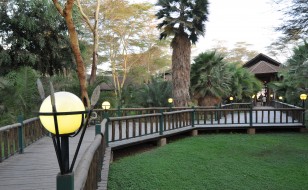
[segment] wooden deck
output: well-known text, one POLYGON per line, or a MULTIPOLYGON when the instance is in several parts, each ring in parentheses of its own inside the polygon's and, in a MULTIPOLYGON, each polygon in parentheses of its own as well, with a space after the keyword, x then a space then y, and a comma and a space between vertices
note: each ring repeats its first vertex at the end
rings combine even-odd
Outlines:
MULTIPOLYGON (((17 154, 0 163, 0 190, 19 190, 56 189, 56 177, 59 172, 59 168, 51 137, 45 137, 25 148, 24 154, 17 154)), ((189 132, 194 129, 202 130, 217 129, 246 129, 251 128, 250 117, 242 113, 238 113, 241 115, 228 115, 227 118, 221 117, 220 120, 217 119, 211 123, 199 123, 195 122, 195 126, 188 125, 183 127, 175 128, 170 124, 166 126, 162 134, 160 134, 159 128, 156 124, 154 125, 142 123, 140 124, 124 121, 129 127, 122 129, 126 131, 120 138, 118 126, 115 126, 116 130, 115 129, 116 134, 114 135, 115 141, 109 143, 110 148, 114 149, 125 146, 147 141, 153 141, 163 137, 167 137, 179 133, 189 132), (136 125, 143 127, 137 130, 136 125), (138 134, 138 136, 134 138, 133 134, 138 134), (136 132, 132 132, 134 128, 136 132)), ((303 127, 302 123, 283 113, 270 113, 273 112, 269 110, 263 112, 263 116, 261 117, 252 116, 253 126, 255 128, 301 128, 303 127)), ((89 127, 86 132, 75 166, 77 166, 80 158, 93 140, 95 136, 95 127, 89 127)), ((79 138, 75 137, 70 140, 70 160, 79 138)), ((111 141, 112 133, 111 127, 109 124, 108 129, 109 141, 111 141)))
MULTIPOLYGON (((45 189, 47 190, 56 189, 56 175, 60 172, 56 156, 51 137, 43 137, 43 138, 32 144, 24 149, 24 154, 17 154, 4 161, 0 164, 0 190, 41 190, 45 189)), ((85 150, 93 140, 95 136, 95 127, 89 127, 86 132, 76 162, 75 167, 76 167, 82 154, 83 154, 85 150)), ((70 159, 72 159, 74 151, 79 139, 78 135, 77 137, 70 139, 70 159)))
POLYGON ((133 145, 141 142, 154 141, 158 139, 163 137, 167 137, 173 135, 177 133, 181 133, 188 132, 194 129, 201 130, 223 130, 227 129, 231 130, 252 128, 259 129, 293 129, 302 128, 303 124, 285 113, 279 112, 274 113, 274 108, 268 107, 257 107, 252 113, 252 125, 250 122, 249 114, 241 113, 228 114, 226 118, 222 117, 219 119, 211 121, 204 121, 198 123, 195 119, 195 123, 194 127, 190 126, 187 126, 179 128, 174 128, 174 126, 165 126, 165 130, 161 136, 159 132, 159 128, 154 126, 150 123, 143 123, 139 124, 138 122, 133 123, 129 121, 128 126, 127 121, 123 121, 126 125, 121 123, 122 131, 127 131, 120 136, 120 132, 118 124, 114 129, 115 135, 112 134, 112 126, 110 124, 108 127, 109 146, 113 149, 121 148, 129 145, 133 145), (140 126, 141 128, 133 127, 135 126, 140 126), (114 142, 112 139, 112 135, 114 136, 114 142), (136 138, 133 134, 137 134, 136 138))

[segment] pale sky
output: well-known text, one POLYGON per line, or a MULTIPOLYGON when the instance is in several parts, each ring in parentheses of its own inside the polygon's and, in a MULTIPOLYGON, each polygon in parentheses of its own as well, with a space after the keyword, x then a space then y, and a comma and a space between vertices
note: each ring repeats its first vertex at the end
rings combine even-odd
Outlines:
MULTIPOLYGON (((282 15, 277 10, 277 5, 271 0, 209 0, 209 13, 208 22, 206 22, 206 29, 205 36, 199 39, 196 45, 196 48, 193 48, 192 53, 194 55, 212 48, 217 44, 217 41, 223 41, 225 45, 231 49, 236 42, 245 42, 252 45, 250 49, 267 55, 269 54, 266 48, 268 46, 276 39, 278 34, 274 31, 274 27, 279 25, 282 15)), ((145 0, 130 0, 136 2, 145 2, 145 0)), ((150 0, 146 2, 156 3, 156 0, 150 0)), ((273 58, 278 59, 283 62, 285 58, 281 57, 282 58, 273 58)))

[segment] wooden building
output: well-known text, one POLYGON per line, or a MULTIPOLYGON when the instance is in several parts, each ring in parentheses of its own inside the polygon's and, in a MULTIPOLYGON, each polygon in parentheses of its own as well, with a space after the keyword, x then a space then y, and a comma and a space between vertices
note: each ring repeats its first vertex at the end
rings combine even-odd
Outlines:
POLYGON ((256 76, 256 78, 263 82, 264 88, 263 86, 262 92, 259 93, 263 95, 264 97, 264 94, 267 98, 267 103, 270 99, 271 98, 275 98, 275 94, 273 93, 271 89, 268 88, 267 84, 272 81, 276 81, 279 80, 278 75, 277 75, 281 68, 282 68, 282 64, 279 62, 261 53, 249 61, 244 64, 243 67, 247 68, 248 70, 256 76))

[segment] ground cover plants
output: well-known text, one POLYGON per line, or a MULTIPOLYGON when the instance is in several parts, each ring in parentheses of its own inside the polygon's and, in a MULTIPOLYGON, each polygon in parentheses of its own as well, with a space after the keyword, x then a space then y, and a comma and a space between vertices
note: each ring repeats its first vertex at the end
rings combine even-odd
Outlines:
POLYGON ((108 185, 108 189, 166 189, 170 190, 175 189, 246 189, 308 189, 308 134, 292 133, 276 133, 272 134, 258 134, 254 135, 240 134, 223 134, 203 135, 182 139, 151 151, 123 158, 111 164, 110 169, 108 185))

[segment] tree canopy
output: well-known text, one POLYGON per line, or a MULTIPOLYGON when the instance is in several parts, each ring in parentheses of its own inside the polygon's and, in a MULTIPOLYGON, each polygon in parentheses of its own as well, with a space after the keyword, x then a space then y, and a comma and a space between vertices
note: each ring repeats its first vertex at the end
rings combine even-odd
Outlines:
POLYGON ((53 6, 48 0, 36 1, 10 0, 6 3, 1 3, 0 8, 0 15, 1 19, 0 30, 0 64, 1 68, 0 73, 2 75, 6 74, 10 71, 18 69, 21 66, 30 66, 44 75, 48 75, 50 76, 57 73, 62 73, 74 68, 66 30, 67 31, 64 21, 53 6))

